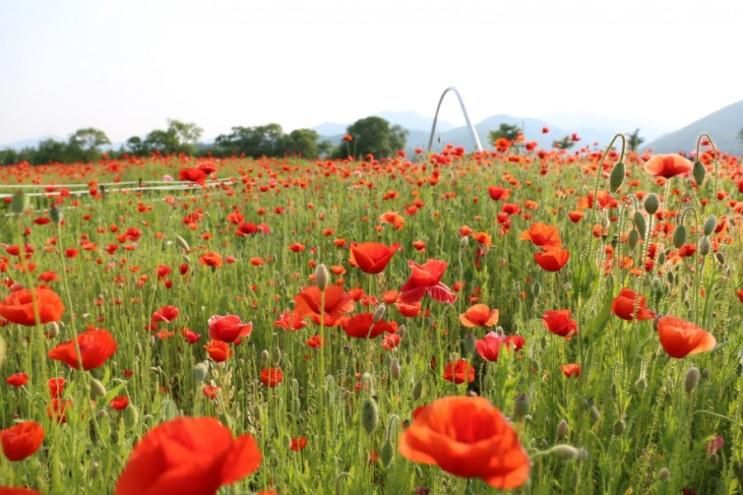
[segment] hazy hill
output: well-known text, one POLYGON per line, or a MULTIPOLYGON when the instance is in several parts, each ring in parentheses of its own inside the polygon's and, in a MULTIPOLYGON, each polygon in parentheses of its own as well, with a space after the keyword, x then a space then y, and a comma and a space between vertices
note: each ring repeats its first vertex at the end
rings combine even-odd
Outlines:
POLYGON ((702 132, 708 132, 711 136, 721 151, 739 155, 743 154, 743 144, 737 136, 743 126, 743 100, 727 106, 676 131, 666 134, 647 144, 646 148, 658 153, 666 153, 684 151, 693 151, 695 146, 698 135, 702 132))

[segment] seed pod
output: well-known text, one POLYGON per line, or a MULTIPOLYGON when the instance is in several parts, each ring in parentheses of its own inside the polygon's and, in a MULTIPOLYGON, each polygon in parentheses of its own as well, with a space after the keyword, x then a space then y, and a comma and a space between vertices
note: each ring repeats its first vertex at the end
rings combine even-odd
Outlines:
POLYGON ((610 175, 610 191, 613 193, 617 191, 622 184, 625 176, 625 166, 623 162, 619 161, 614 166, 610 175))
POLYGON ((709 237, 705 235, 701 239, 699 243, 699 252, 704 256, 706 256, 710 251, 711 247, 709 239, 709 237))
POLYGON ((393 457, 394 452, 390 441, 387 439, 383 445, 380 451, 380 458, 384 467, 388 467, 393 457))
POLYGON ((624 432, 626 428, 626 424, 624 420, 620 419, 615 422, 615 423, 613 427, 613 431, 615 435, 619 436, 620 435, 624 432))
POLYGON ((703 231, 705 236, 707 236, 711 235, 715 228, 717 224, 717 220, 715 216, 714 215, 710 215, 705 221, 703 225, 703 231))
POLYGON ((49 213, 52 220, 55 224, 60 224, 63 218, 63 212, 55 205, 53 205, 50 209, 49 213))
POLYGON ((657 478, 661 481, 665 481, 669 479, 670 477, 670 471, 667 467, 663 467, 657 471, 657 478))
POLYGON ((202 360, 202 362, 195 364, 192 369, 192 375, 196 384, 200 384, 204 382, 208 374, 209 369, 208 366, 208 362, 202 360))
POLYGON ((647 213, 653 216, 657 211, 659 207, 659 202, 658 197, 653 193, 651 193, 646 196, 644 203, 644 208, 647 213))
POLYGON ((697 387, 700 377, 700 370, 696 367, 691 366, 687 371, 685 376, 684 385, 685 390, 688 395, 697 387))
POLYGON ((676 229, 673 236, 673 243, 674 247, 679 248, 685 243, 686 239, 686 230, 684 225, 679 225, 676 229))
POLYGON ((556 430, 556 436, 557 440, 562 440, 568 436, 569 432, 569 425, 565 419, 561 419, 558 424, 556 430))
POLYGON ((393 379, 397 379, 399 378, 401 373, 401 369, 399 361, 397 358, 392 358, 390 362, 390 375, 393 379))
POLYGON ((414 387, 412 393, 412 397, 414 401, 415 401, 419 400, 422 394, 423 385, 422 382, 417 382, 414 387))
POLYGON ((367 432, 367 433, 372 434, 378 425, 379 419, 379 410, 376 401, 372 398, 368 398, 362 403, 361 420, 362 425, 367 432))
POLYGON ((520 420, 524 418, 529 412, 529 399, 527 393, 522 393, 517 396, 515 400, 514 407, 514 417, 516 420, 520 420))
POLYGON ((692 174, 695 181, 698 186, 701 186, 703 182, 705 177, 706 171, 702 163, 698 160, 696 160, 693 165, 692 174))
POLYGON ((375 309, 373 313, 373 323, 377 323, 383 319, 386 311, 386 306, 384 303, 380 303, 375 309))
POLYGON ((105 396, 107 391, 105 386, 99 379, 92 378, 90 385, 90 398, 94 400, 99 397, 105 396))
POLYGON ((642 238, 645 238, 646 232, 646 223, 644 217, 640 211, 636 211, 633 217, 634 222, 637 230, 639 234, 642 238))
POLYGON ((327 288, 330 280, 330 275, 328 270, 326 266, 321 263, 316 267, 315 274, 315 282, 318 288, 323 291, 327 288))
POLYGON ((579 449, 571 445, 567 444, 559 444, 552 447, 548 450, 548 453, 560 459, 565 460, 574 460, 579 458, 581 454, 579 449))
POLYGON ((637 230, 634 229, 630 231, 628 238, 628 244, 630 248, 630 249, 634 249, 639 241, 640 237, 640 235, 637 230))

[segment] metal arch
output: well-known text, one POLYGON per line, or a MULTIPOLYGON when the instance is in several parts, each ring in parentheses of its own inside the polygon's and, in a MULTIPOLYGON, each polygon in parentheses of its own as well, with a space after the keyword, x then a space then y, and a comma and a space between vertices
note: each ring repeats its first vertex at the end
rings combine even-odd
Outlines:
POLYGON ((446 88, 441 95, 437 107, 433 122, 428 144, 427 151, 430 152, 432 147, 435 132, 440 108, 445 96, 449 91, 453 91, 458 100, 467 125, 469 129, 478 151, 482 152, 483 148, 476 130, 470 120, 461 95, 455 87, 451 86, 446 88))

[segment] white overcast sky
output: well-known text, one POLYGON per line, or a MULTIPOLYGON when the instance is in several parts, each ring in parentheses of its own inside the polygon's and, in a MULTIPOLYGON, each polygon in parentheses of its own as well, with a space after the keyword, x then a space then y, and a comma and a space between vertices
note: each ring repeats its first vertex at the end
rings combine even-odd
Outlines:
MULTIPOLYGON (((516 0, 512 1, 370 0, 120 0, 0 0, 0 144, 47 135, 65 137, 79 127, 102 127, 114 142, 164 126, 168 117, 199 123, 209 137, 229 130, 230 126, 278 122, 286 129, 313 126, 325 121, 346 122, 383 110, 414 110, 431 117, 440 91, 452 84, 460 89, 474 121, 499 113, 538 117, 555 112, 590 112, 671 130, 743 98, 743 0, 617 0, 516 0)), ((457 125, 463 122, 450 101, 443 117, 457 125)))

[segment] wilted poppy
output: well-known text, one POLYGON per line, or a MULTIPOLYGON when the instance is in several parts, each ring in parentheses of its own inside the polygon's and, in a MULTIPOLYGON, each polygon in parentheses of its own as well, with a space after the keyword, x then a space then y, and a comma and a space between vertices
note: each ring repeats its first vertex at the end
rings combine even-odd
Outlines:
POLYGON ((645 170, 650 174, 657 177, 671 178, 677 175, 686 175, 692 170, 692 163, 687 159, 677 154, 662 154, 656 155, 649 159, 645 164, 645 170))
POLYGON ((196 418, 180 417, 157 426, 146 434, 134 448, 116 485, 115 495, 153 495, 169 493, 185 493, 211 495, 216 494, 221 486, 234 483, 256 471, 261 462, 261 453, 254 438, 247 434, 235 438, 227 428, 214 418, 208 417, 196 418))
POLYGON ((546 328, 552 333, 562 337, 571 338, 577 331, 577 323, 571 319, 571 311, 566 309, 564 310, 548 310, 543 315, 543 322, 546 328))
POLYGON ((253 328, 252 322, 243 323, 238 315, 213 315, 208 319, 209 335, 212 339, 218 340, 229 343, 235 342, 239 343, 240 338, 248 337, 251 333, 253 328))
POLYGON ((647 308, 645 298, 641 295, 628 288, 622 288, 619 294, 612 302, 611 310, 615 315, 624 320, 630 321, 635 320, 645 320, 654 318, 654 314, 651 310, 647 308))
POLYGON ((32 455, 38 450, 42 443, 44 438, 44 430, 41 424, 34 421, 26 421, 15 424, 5 430, 0 431, 0 440, 2 444, 2 449, 5 456, 9 461, 20 461, 32 455))
POLYGON ((413 414, 412 424, 400 435, 399 448, 400 454, 412 462, 439 466, 443 470, 460 477, 479 478, 492 487, 500 489, 510 489, 520 487, 528 481, 530 466, 529 458, 520 443, 515 431, 499 411, 487 399, 479 397, 445 397, 417 409, 413 414))
POLYGON ((434 259, 429 259, 422 265, 410 260, 408 263, 412 271, 411 276, 400 289, 400 296, 399 298, 402 303, 409 304, 421 301, 426 294, 430 295, 433 299, 439 302, 452 303, 456 300, 456 294, 448 287, 440 281, 448 265, 445 261, 434 259))
POLYGON ((498 309, 491 309, 485 304, 473 304, 463 313, 459 315, 459 319, 463 326, 470 328, 475 327, 488 327, 496 325, 498 323, 499 313, 498 309))
POLYGON ((686 356, 708 351, 714 349, 716 345, 716 340, 713 335, 698 327, 692 323, 673 316, 663 316, 655 320, 655 326, 662 346, 669 356, 676 358, 682 358, 686 356))
POLYGON ((392 257, 399 248, 398 242, 389 246, 384 244, 375 242, 365 242, 363 243, 352 243, 350 250, 350 263, 366 273, 371 274, 376 274, 383 271, 392 257))
POLYGON ((105 329, 101 329, 92 327, 88 327, 88 329, 77 335, 77 345, 71 340, 58 345, 49 351, 48 356, 51 359, 61 361, 65 363, 72 368, 88 370, 100 367, 117 351, 117 344, 112 334, 105 329), (80 355, 78 356, 76 347, 79 347, 80 355))
POLYGON ((26 326, 32 326, 37 323, 37 319, 34 312, 38 310, 38 319, 38 323, 43 324, 59 321, 64 311, 64 306, 59 296, 53 290, 43 287, 39 287, 32 289, 21 289, 13 291, 4 299, 0 303, 0 316, 14 323, 26 326))

